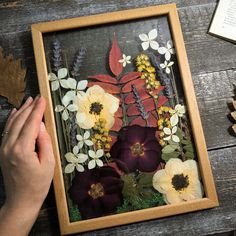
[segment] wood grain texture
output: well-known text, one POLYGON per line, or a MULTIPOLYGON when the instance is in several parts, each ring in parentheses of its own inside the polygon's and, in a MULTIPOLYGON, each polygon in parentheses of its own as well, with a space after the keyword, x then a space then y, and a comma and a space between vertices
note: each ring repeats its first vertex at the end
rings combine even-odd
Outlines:
MULTIPOLYGON (((89 233, 83 235, 180 235, 201 235, 232 231, 236 229, 236 207, 235 203, 236 183, 235 171, 236 163, 236 139, 227 132, 231 124, 227 117, 230 111, 227 105, 234 95, 233 88, 236 77, 236 45, 206 34, 208 29, 217 0, 176 0, 182 28, 190 66, 204 131, 217 188, 220 204, 219 208, 146 222, 89 233)), ((6 53, 11 53, 17 58, 21 58, 27 69, 27 81, 26 95, 36 96, 38 89, 30 29, 30 25, 35 22, 54 20, 134 8, 174 2, 170 0, 142 0, 138 1, 106 0, 74 0, 70 1, 54 0, 27 1, 23 0, 13 1, 2 0, 0 4, 0 44, 4 49, 6 53)), ((59 231, 53 193, 52 188, 38 219, 30 235, 59 235, 59 231)), ((3 127, 11 107, 4 98, 0 98, 0 133, 3 127)), ((2 205, 4 198, 2 179, 0 177, 0 205, 2 205)))

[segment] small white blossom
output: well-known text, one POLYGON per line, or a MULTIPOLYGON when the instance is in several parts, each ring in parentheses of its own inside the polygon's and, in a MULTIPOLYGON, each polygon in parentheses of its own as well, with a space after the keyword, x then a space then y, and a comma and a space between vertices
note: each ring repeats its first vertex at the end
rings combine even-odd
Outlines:
POLYGON ((62 112, 62 116, 63 120, 65 120, 66 121, 69 117, 69 112, 67 111, 74 112, 78 110, 78 109, 76 105, 74 104, 70 104, 70 98, 69 98, 65 95, 62 99, 62 105, 58 105, 55 107, 55 111, 58 112, 62 112))
POLYGON ((140 34, 139 37, 141 41, 143 41, 141 45, 142 45, 143 50, 147 50, 150 47, 155 50, 157 50, 159 48, 159 44, 155 40, 157 36, 157 31, 158 30, 154 29, 152 30, 147 34, 149 35, 145 34, 140 34))
POLYGON ((167 136, 163 138, 163 139, 167 141, 172 140, 175 142, 178 142, 176 143, 180 142, 180 140, 178 136, 176 134, 177 130, 177 126, 175 126, 171 129, 166 127, 163 129, 164 132, 167 136))
POLYGON ((130 59, 131 61, 131 56, 126 56, 124 53, 123 55, 123 59, 119 60, 119 63, 122 63, 123 67, 127 66, 126 65, 126 64, 130 64, 131 63, 130 59))
POLYGON ((56 91, 60 86, 60 84, 63 88, 65 85, 65 81, 67 80, 63 79, 67 76, 68 72, 68 70, 66 68, 62 68, 58 70, 57 75, 53 73, 49 73, 48 78, 51 83, 51 85, 52 91, 56 91))
POLYGON ((90 150, 88 152, 89 156, 93 159, 89 161, 88 165, 88 169, 92 169, 96 167, 96 165, 100 167, 104 166, 103 165, 103 164, 102 160, 98 159, 101 158, 104 154, 104 153, 103 149, 100 149, 96 151, 97 152, 90 150))
POLYGON ((168 41, 167 43, 167 47, 160 47, 158 48, 158 52, 163 55, 165 55, 166 62, 167 61, 169 61, 171 57, 171 54, 174 54, 173 44, 172 41, 168 41))
POLYGON ((67 164, 64 171, 66 172, 64 173, 72 173, 75 169, 75 167, 78 172, 83 172, 84 170, 84 169, 83 165, 80 164, 84 163, 88 158, 88 155, 80 153, 78 153, 78 148, 74 147, 73 149, 73 153, 70 152, 65 154, 65 159, 66 157, 67 162, 69 162, 69 164, 67 164))
POLYGON ((171 116, 170 120, 172 127, 176 125, 177 125, 177 124, 179 121, 179 117, 183 117, 183 116, 185 113, 185 107, 183 105, 179 104, 177 104, 174 109, 175 110, 171 110, 169 111, 172 116, 171 116))
POLYGON ((168 74, 170 74, 170 67, 175 63, 171 61, 169 62, 165 60, 165 62, 160 64, 160 67, 163 69, 165 69, 165 72, 168 74))
POLYGON ((90 133, 89 131, 86 131, 83 136, 81 135, 76 135, 76 139, 79 141, 78 144, 78 148, 81 149, 84 145, 85 144, 88 146, 92 146, 94 144, 90 139, 89 141, 90 133))

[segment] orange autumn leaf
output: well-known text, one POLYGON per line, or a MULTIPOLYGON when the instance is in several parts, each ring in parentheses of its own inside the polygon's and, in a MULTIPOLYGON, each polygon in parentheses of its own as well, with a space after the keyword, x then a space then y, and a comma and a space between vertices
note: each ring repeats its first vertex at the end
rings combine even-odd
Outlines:
POLYGON ((5 97, 7 98, 9 103, 10 103, 16 107, 18 107, 21 105, 24 95, 25 86, 26 86, 24 79, 26 74, 26 69, 22 68, 20 59, 16 60, 15 61, 12 55, 5 56, 4 58, 3 51, 3 50, 0 46, 0 72, 1 70, 0 77, 0 95, 5 97))

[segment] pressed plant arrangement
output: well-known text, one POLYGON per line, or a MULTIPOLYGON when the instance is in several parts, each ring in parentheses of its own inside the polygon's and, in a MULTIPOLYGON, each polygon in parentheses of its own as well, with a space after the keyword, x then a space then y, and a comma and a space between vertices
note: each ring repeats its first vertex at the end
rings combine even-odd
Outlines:
MULTIPOLYGON (((82 28, 79 34, 73 30, 69 44, 63 37, 66 32, 45 36, 44 40, 46 52, 44 72, 43 92, 47 87, 47 96, 51 97, 50 117, 56 117, 53 130, 58 154, 58 165, 55 184, 57 201, 63 198, 63 206, 67 207, 61 211, 61 228, 64 233, 70 233, 105 227, 190 211, 187 204, 191 204, 192 210, 217 206, 217 199, 207 158, 207 154, 191 82, 187 82, 186 60, 180 35, 172 28, 177 16, 174 5, 167 5, 150 12, 149 8, 129 11, 131 18, 140 20, 117 24, 113 27, 104 25, 99 28, 82 28), (91 37, 108 33, 95 43, 91 37), (58 193, 58 183, 63 184, 63 193, 58 193), (145 27, 141 26, 140 19, 145 21, 145 27), (141 19, 145 17, 158 16, 154 18, 141 19), (95 220, 97 225, 92 224, 90 220, 95 220), (140 215, 132 219, 133 214, 140 215), (204 178, 204 167, 207 174, 204 178), (209 194, 209 186, 213 192, 209 194), (76 42, 71 47, 71 41, 76 42), (160 33, 164 29, 166 33, 160 33), (160 213, 156 213, 160 208, 160 213)), ((96 18, 79 18, 77 26, 92 26, 97 19, 102 23, 125 21, 127 17, 121 18, 119 13, 109 13, 96 18)), ((45 32, 53 32, 54 27, 58 30, 59 22, 53 22, 49 31, 50 23, 32 26, 34 45, 37 41, 36 30, 45 28, 45 32)), ((61 30, 66 29, 62 22, 61 30)), ((72 22, 77 22, 75 18, 72 22)))

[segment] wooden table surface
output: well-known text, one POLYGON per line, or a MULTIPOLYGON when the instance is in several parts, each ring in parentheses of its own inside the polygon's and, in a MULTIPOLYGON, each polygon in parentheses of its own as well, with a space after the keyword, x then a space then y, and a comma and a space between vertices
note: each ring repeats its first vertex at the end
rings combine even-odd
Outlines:
MULTIPOLYGON (((227 116, 230 112, 228 105, 236 94, 234 88, 236 81, 236 45, 209 35, 207 33, 217 1, 218 0, 174 0, 177 5, 193 80, 206 140, 220 204, 218 208, 134 224, 81 234, 84 235, 117 235, 121 236, 130 235, 202 235, 231 232, 227 234, 232 236, 236 228, 236 138, 229 134, 229 128, 231 124, 227 116)), ((163 4, 173 2, 168 0, 77 0, 34 0, 30 1, 24 0, 0 0, 0 45, 6 53, 12 53, 15 58, 20 58, 27 69, 26 83, 27 81, 26 96, 39 94, 30 27, 32 23, 61 19, 134 8, 163 4)), ((53 189, 52 187, 30 235, 59 235, 59 229, 53 189)), ((0 97, 0 134, 4 126, 8 114, 12 107, 5 98, 0 97)), ((0 176, 0 207, 4 201, 4 190, 2 178, 0 176)))

